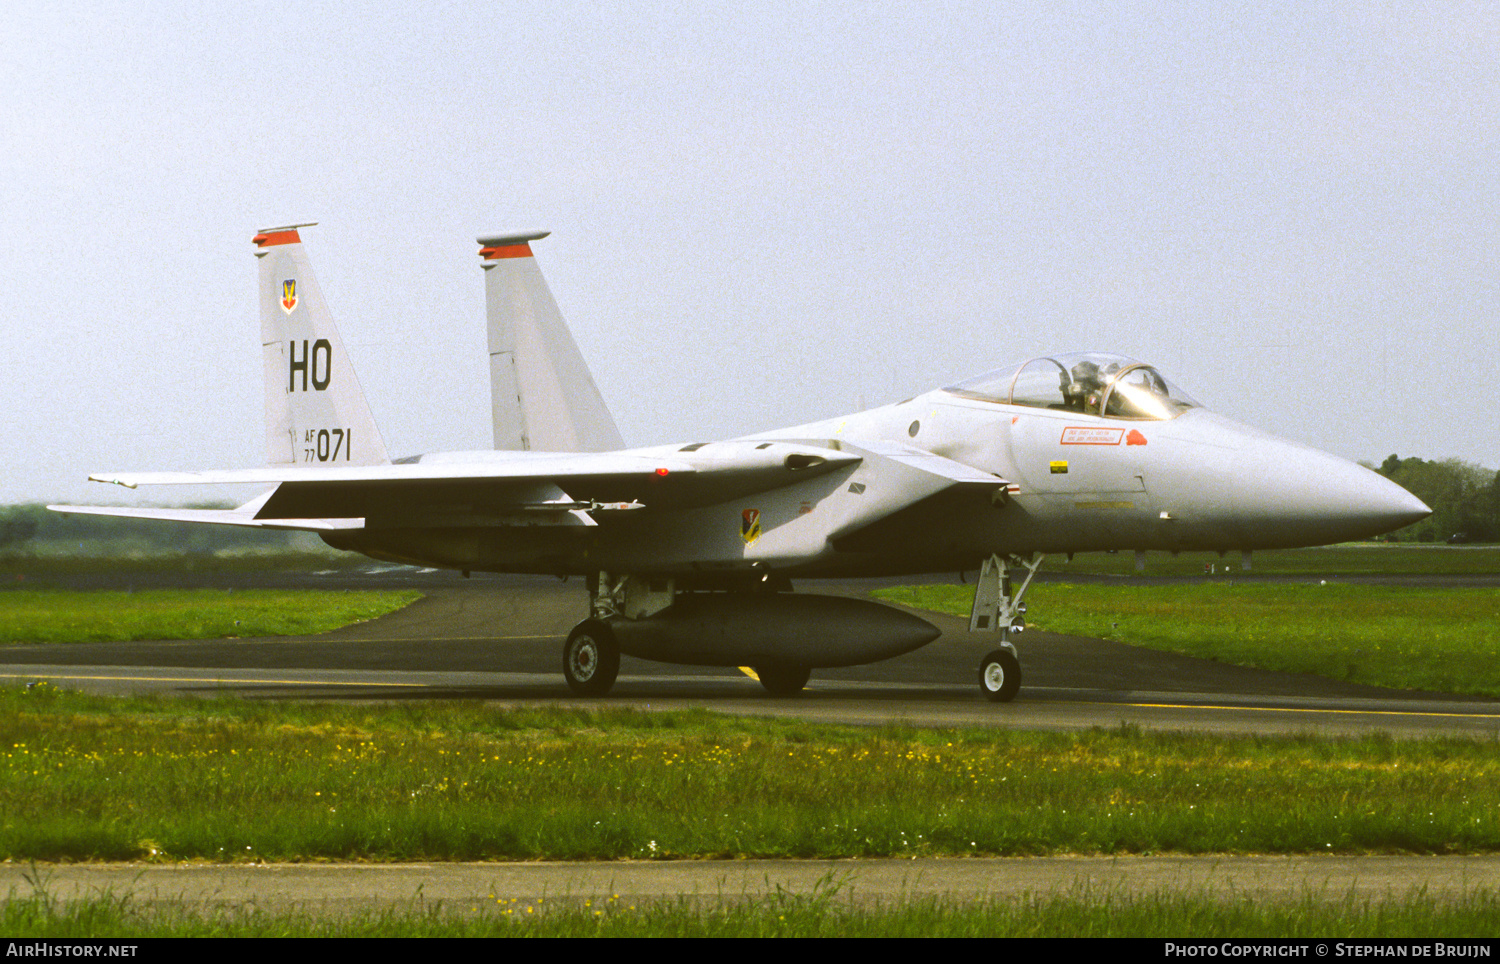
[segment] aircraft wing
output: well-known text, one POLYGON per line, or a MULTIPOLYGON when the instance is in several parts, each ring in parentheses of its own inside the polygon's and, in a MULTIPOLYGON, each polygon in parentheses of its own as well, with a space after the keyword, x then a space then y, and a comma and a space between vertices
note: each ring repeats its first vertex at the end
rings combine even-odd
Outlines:
POLYGON ((543 524, 547 515, 572 514, 575 524, 590 524, 589 511, 646 508, 681 508, 711 504, 781 487, 861 461, 861 456, 819 446, 778 442, 727 442, 615 453, 544 453, 503 451, 427 457, 384 465, 336 467, 275 466, 261 469, 188 472, 97 473, 90 479, 125 486, 187 484, 276 484, 275 490, 237 510, 181 510, 56 506, 58 511, 284 528, 350 528, 339 520, 378 520, 380 525, 401 525, 506 524, 522 517, 543 524))
POLYGON ((989 501, 1011 485, 999 477, 913 447, 887 442, 842 443, 838 448, 815 440, 758 441, 751 439, 609 453, 546 453, 502 451, 430 456, 383 465, 335 467, 275 466, 257 469, 186 472, 97 473, 91 479, 125 486, 189 484, 272 484, 275 488, 236 510, 51 506, 55 511, 265 528, 322 531, 376 527, 595 525, 597 512, 679 509, 717 504, 784 487, 838 469, 863 465, 859 508, 834 524, 826 537, 842 545, 860 543, 915 524, 956 500, 989 501))

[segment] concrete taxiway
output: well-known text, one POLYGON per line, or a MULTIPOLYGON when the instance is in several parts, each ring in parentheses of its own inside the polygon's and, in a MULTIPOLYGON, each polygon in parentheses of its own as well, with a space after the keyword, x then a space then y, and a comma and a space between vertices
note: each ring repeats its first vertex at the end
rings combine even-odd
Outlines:
POLYGON ((890 906, 905 899, 1004 900, 1181 894, 1230 902, 1323 899, 1401 899, 1416 892, 1436 901, 1467 898, 1500 880, 1500 856, 1464 857, 1111 857, 585 862, 363 864, 218 864, 0 865, 0 890, 21 898, 40 889, 53 901, 96 899, 104 893, 137 907, 170 904, 203 909, 224 908, 340 914, 389 909, 437 908, 457 914, 513 909, 538 911, 590 901, 594 907, 628 909, 641 902, 686 900, 701 906, 772 896, 819 896, 844 904, 890 906))

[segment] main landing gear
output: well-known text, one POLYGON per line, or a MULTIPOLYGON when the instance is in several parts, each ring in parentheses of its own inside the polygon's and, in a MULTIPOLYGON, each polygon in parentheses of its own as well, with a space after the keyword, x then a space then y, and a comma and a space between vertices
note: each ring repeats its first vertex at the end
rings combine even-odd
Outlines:
POLYGON ((656 582, 629 576, 614 576, 603 572, 590 575, 587 583, 591 616, 575 626, 564 643, 563 668, 567 684, 574 693, 583 696, 605 696, 618 677, 621 649, 609 621, 620 618, 638 618, 665 609, 672 604, 674 587, 671 580, 656 582))
POLYGON ((1025 628, 1024 615, 1026 608, 1023 597, 1045 556, 1037 556, 1034 561, 1011 555, 1001 556, 996 554, 984 562, 975 591, 970 623, 970 632, 1001 632, 1000 647, 987 654, 980 663, 978 675, 982 694, 991 702, 1010 702, 1016 697, 1021 684, 1021 670, 1015 647, 1010 641, 1010 634, 1020 634, 1025 628), (1026 574, 1019 587, 1013 587, 1011 569, 1024 569, 1026 574))
POLYGON ((611 689, 618 675, 620 660, 620 651, 614 633, 603 620, 589 619, 577 625, 568 636, 563 653, 563 670, 567 684, 574 693, 583 696, 603 696, 611 689))

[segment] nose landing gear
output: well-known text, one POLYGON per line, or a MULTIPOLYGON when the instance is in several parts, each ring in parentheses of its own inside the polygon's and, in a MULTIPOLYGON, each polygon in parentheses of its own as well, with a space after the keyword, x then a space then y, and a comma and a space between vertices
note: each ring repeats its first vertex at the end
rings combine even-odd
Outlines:
POLYGON ((982 692, 989 702, 1011 702, 1019 691, 1021 680, 1021 672, 1018 659, 1012 648, 994 650, 984 657, 979 666, 979 680, 982 692))
POLYGON ((1021 682, 1021 669, 1014 645, 1009 640, 1011 633, 1020 634, 1024 629, 1026 608, 1023 597, 1045 556, 1038 556, 1033 560, 1010 555, 1003 556, 995 554, 984 562, 975 590, 970 622, 970 632, 1001 632, 1001 647, 986 655, 979 665, 979 679, 981 691, 986 699, 992 702, 1010 702, 1017 696, 1021 682), (1013 586, 1011 572, 1013 568, 1025 569, 1027 574, 1018 589, 1013 586))

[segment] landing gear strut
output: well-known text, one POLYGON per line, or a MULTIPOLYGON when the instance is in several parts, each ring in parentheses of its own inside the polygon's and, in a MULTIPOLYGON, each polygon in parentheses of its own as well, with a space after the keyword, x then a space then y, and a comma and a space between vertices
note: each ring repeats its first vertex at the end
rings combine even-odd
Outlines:
POLYGON ((975 591, 970 623, 970 632, 1001 632, 1000 648, 988 653, 980 663, 979 678, 982 693, 990 702, 1010 702, 1018 693, 1021 681, 1021 670, 1015 647, 1010 641, 1011 633, 1020 634, 1025 628, 1024 615, 1026 608, 1023 597, 1045 556, 1037 556, 1034 561, 1010 555, 1002 556, 996 554, 985 561, 975 591), (1025 569, 1026 575, 1019 588, 1013 587, 1011 569, 1025 569))

